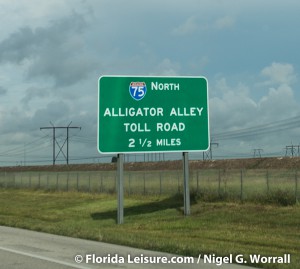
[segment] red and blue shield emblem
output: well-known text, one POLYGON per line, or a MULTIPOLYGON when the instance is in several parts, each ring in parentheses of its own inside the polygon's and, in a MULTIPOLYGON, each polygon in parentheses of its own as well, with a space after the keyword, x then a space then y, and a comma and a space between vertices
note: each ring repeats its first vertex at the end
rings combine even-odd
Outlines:
POLYGON ((146 83, 144 82, 131 82, 129 87, 129 91, 132 98, 138 101, 144 98, 146 94, 147 90, 146 83))

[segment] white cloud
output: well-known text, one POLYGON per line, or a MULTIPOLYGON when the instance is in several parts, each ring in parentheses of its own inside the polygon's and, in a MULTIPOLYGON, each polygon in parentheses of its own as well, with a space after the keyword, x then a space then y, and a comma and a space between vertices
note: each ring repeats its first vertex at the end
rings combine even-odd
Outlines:
POLYGON ((172 33, 175 35, 179 35, 180 36, 192 34, 198 29, 197 21, 195 16, 192 16, 188 18, 182 24, 177 27, 173 29, 172 33))
POLYGON ((172 62, 170 59, 166 58, 165 58, 155 67, 155 71, 153 75, 162 75, 169 76, 167 75, 174 76, 175 76, 179 74, 180 70, 180 64, 175 62, 172 62))
POLYGON ((258 102, 260 119, 263 122, 270 122, 288 118, 294 116, 299 115, 300 111, 299 105, 295 99, 293 89, 289 86, 285 84, 281 84, 278 88, 270 88, 268 94, 262 97, 260 101, 258 102))
POLYGON ((203 21, 200 23, 196 16, 192 16, 187 18, 184 22, 172 30, 172 34, 178 36, 182 36, 194 34, 199 30, 220 30, 227 29, 233 27, 235 23, 235 19, 233 17, 229 16, 220 17, 212 21, 207 22, 203 21))
POLYGON ((216 87, 222 92, 222 96, 217 96, 210 99, 210 114, 212 123, 211 125, 213 129, 217 132, 223 132, 221 131, 240 129, 247 127, 256 123, 257 118, 256 117, 257 104, 255 102, 249 95, 249 91, 247 86, 240 83, 235 86, 229 86, 225 78, 222 78, 216 82, 216 87))
POLYGON ((224 77, 217 80, 214 86, 218 88, 218 94, 210 99, 210 113, 212 138, 221 139, 221 143, 229 145, 230 141, 223 142, 221 134, 230 131, 238 131, 247 128, 251 131, 254 127, 255 132, 248 136, 245 131, 243 137, 237 138, 233 136, 232 143, 238 143, 242 142, 246 145, 264 145, 268 151, 280 151, 284 144, 289 142, 292 138, 298 137, 298 133, 294 131, 297 125, 293 126, 290 124, 288 129, 281 133, 274 131, 266 132, 256 138, 255 133, 259 133, 257 126, 262 126, 263 124, 268 125, 281 120, 285 120, 289 123, 289 119, 294 117, 300 114, 300 108, 299 103, 295 98, 294 91, 288 84, 280 84, 277 88, 273 87, 263 96, 259 100, 255 101, 251 95, 251 85, 246 85, 239 83, 233 86, 229 85, 224 77), (217 137, 213 135, 218 134, 217 137))
POLYGON ((214 27, 219 30, 225 29, 227 28, 231 28, 235 23, 235 19, 229 16, 226 16, 222 17, 218 19, 214 22, 214 27))
POLYGON ((292 64, 284 63, 280 63, 274 62, 269 66, 264 68, 261 72, 261 74, 269 79, 266 83, 267 84, 285 84, 289 85, 296 81, 297 76, 296 76, 293 65, 292 64))

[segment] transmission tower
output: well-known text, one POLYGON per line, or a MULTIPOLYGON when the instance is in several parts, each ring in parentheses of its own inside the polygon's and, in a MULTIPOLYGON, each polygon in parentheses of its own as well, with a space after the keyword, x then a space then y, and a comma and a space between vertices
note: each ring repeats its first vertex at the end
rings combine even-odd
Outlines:
POLYGON ((70 122, 68 126, 54 126, 51 121, 50 124, 53 126, 45 127, 41 127, 40 130, 48 129, 52 129, 53 133, 53 140, 52 138, 53 144, 53 165, 55 165, 55 163, 60 153, 64 156, 65 159, 67 164, 69 164, 69 129, 80 129, 81 131, 81 127, 78 127, 70 126, 72 122, 70 122), (66 138, 63 142, 62 145, 60 145, 56 138, 56 130, 58 129, 62 129, 66 130, 66 138), (66 154, 64 153, 64 149, 63 151, 65 144, 66 146, 66 154), (56 146, 59 148, 57 155, 56 153, 56 146))
POLYGON ((218 148, 219 144, 220 143, 211 142, 210 145, 210 147, 208 151, 204 152, 203 153, 203 160, 212 160, 213 156, 212 155, 212 146, 217 146, 218 148))
POLYGON ((299 156, 300 145, 289 145, 291 146, 286 146, 286 155, 284 156, 289 156, 293 157, 295 156, 299 156), (297 148, 297 152, 296 150, 297 148))
POLYGON ((259 149, 253 149, 253 157, 256 158, 257 157, 261 158, 261 152, 263 152, 263 149, 257 148, 259 149))

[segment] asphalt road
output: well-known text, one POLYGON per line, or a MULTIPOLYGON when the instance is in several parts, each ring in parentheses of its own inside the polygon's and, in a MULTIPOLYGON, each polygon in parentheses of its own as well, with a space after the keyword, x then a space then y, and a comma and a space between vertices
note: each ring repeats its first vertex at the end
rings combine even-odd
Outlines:
POLYGON ((194 259, 192 264, 188 264, 188 261, 183 262, 183 257, 169 254, 144 250, 104 243, 42 233, 19 229, 0 226, 0 268, 11 269, 64 269, 77 268, 81 269, 102 268, 124 268, 133 269, 138 268, 149 269, 153 268, 172 269, 195 269, 214 269, 218 268, 227 269, 250 269, 251 267, 232 264, 225 264, 218 266, 213 263, 204 263, 202 259, 194 259), (163 259, 161 262, 152 264, 148 263, 142 263, 142 261, 150 261, 150 257, 157 259, 163 259), (177 260, 176 264, 170 263, 177 260))

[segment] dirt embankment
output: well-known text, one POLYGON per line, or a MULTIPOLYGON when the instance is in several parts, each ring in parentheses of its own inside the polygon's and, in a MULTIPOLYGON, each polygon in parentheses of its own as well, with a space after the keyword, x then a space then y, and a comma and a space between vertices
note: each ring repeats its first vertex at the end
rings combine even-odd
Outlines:
MULTIPOLYGON (((279 168, 292 169, 300 169, 300 157, 296 157, 292 158, 288 157, 280 158, 262 158, 240 159, 212 160, 201 161, 201 160, 196 161, 192 160, 189 162, 190 166, 190 169, 269 169, 279 168)), ((37 166, 20 166, 0 167, 0 171, 12 172, 23 171, 92 171, 101 170, 105 171, 112 170, 116 170, 116 163, 107 163, 103 164, 81 164, 37 166)), ((124 169, 129 171, 156 170, 173 170, 182 169, 183 165, 181 160, 176 161, 145 162, 125 163, 124 169)))

